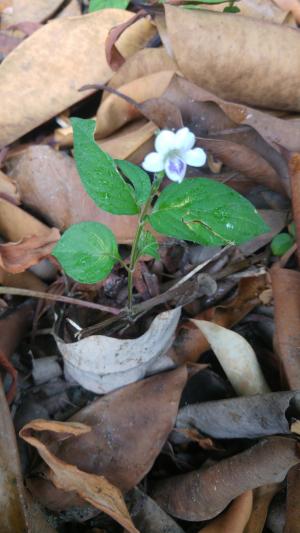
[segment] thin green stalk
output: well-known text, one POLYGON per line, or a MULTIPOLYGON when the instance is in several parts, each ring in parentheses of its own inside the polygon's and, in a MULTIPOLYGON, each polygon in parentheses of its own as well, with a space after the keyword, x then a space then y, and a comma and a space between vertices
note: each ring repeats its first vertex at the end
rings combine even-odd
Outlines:
POLYGON ((133 276, 135 269, 137 260, 138 252, 138 248, 139 242, 146 220, 147 214, 153 198, 156 193, 157 192, 164 175, 160 174, 156 175, 151 188, 150 194, 146 202, 143 207, 139 217, 137 230, 135 236, 132 246, 128 271, 128 306, 129 316, 133 315, 133 276))

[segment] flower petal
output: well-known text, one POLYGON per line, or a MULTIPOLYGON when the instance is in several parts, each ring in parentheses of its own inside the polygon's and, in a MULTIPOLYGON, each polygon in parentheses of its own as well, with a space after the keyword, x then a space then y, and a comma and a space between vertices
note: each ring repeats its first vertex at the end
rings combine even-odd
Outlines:
POLYGON ((159 172, 163 170, 164 168, 164 162, 162 156, 156 152, 150 152, 145 158, 142 164, 142 166, 146 171, 153 172, 159 172))
POLYGON ((185 152, 182 156, 182 159, 190 166, 196 167, 200 167, 204 165, 206 161, 206 154, 203 149, 199 148, 194 148, 196 149, 189 150, 185 152))
POLYGON ((155 140, 155 149, 158 153, 163 155, 167 154, 168 151, 174 150, 175 146, 176 137, 174 132, 167 130, 162 130, 157 136, 155 140))
POLYGON ((175 135, 176 137, 176 147, 182 154, 186 151, 191 149, 194 146, 195 142, 195 135, 186 127, 185 127, 178 130, 175 135))
POLYGON ((174 157, 172 158, 168 158, 165 163, 165 171, 169 179, 176 182, 182 182, 186 172, 186 168, 187 166, 186 164, 183 160, 178 157, 174 157))

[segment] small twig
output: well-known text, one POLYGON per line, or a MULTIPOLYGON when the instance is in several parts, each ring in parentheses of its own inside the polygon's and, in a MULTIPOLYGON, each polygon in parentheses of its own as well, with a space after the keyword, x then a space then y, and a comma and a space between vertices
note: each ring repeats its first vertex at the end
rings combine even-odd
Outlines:
POLYGON ((119 315, 121 310, 117 308, 105 306, 103 305, 74 298, 54 294, 50 293, 25 289, 8 287, 0 287, 0 294, 6 294, 20 296, 30 297, 48 300, 57 302, 56 301, 65 303, 98 310, 115 315, 119 315))

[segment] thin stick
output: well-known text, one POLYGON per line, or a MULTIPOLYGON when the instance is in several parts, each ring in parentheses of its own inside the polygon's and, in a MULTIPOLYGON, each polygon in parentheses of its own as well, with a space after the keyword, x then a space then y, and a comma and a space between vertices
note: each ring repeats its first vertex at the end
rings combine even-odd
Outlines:
POLYGON ((18 288, 6 287, 0 287, 0 294, 8 294, 12 295, 30 297, 43 299, 52 301, 56 301, 78 306, 85 307, 98 310, 109 313, 115 315, 119 315, 120 309, 82 300, 65 296, 48 293, 44 292, 18 288))

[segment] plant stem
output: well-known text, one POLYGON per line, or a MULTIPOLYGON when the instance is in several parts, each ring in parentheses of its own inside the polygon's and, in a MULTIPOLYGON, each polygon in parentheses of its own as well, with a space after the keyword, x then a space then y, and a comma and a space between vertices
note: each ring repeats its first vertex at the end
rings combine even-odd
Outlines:
POLYGON ((132 246, 128 271, 128 308, 129 316, 132 316, 133 312, 133 277, 136 265, 138 253, 138 248, 139 242, 146 220, 147 214, 153 198, 157 191, 164 176, 163 173, 159 175, 155 175, 155 178, 153 182, 149 196, 141 211, 138 222, 138 226, 132 246))

